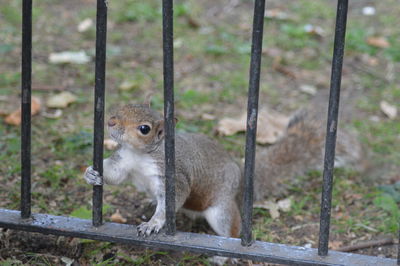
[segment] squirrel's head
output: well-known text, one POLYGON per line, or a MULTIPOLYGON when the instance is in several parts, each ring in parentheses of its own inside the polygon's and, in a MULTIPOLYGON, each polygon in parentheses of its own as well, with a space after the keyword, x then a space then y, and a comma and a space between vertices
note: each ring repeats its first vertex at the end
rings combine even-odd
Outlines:
POLYGON ((145 151, 154 149, 164 138, 164 120, 161 114, 150 108, 148 104, 137 104, 126 105, 116 111, 116 113, 110 117, 107 123, 110 135, 111 138, 122 145, 127 145, 137 150, 145 151))

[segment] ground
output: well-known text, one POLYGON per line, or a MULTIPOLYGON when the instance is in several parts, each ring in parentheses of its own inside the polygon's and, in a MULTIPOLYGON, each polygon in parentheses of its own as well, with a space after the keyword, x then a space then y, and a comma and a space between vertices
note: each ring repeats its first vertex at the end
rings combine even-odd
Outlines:
MULTIPOLYGON (((367 152, 368 170, 362 173, 349 169, 338 169, 335 174, 330 248, 334 249, 373 239, 397 236, 400 213, 399 207, 400 157, 399 146, 400 118, 389 119, 379 108, 382 100, 400 109, 400 51, 399 4, 396 0, 374 1, 350 1, 342 84, 340 126, 357 132, 367 152), (377 13, 371 16, 363 15, 364 6, 373 6, 377 13)), ((77 25, 87 18, 95 19, 95 0, 34 1, 33 24, 33 95, 42 99, 43 111, 32 119, 32 186, 33 212, 90 218, 91 187, 82 179, 82 172, 92 161, 93 103, 95 27, 83 32, 77 32, 77 25), (55 111, 45 107, 45 100, 60 91, 68 91, 77 96, 77 100, 62 111, 61 117, 54 119, 47 116, 55 111), (50 53, 84 50, 92 59, 88 64, 51 64, 48 58, 50 53)), ((240 115, 246 107, 253 0, 200 1, 175 1, 175 69, 176 115, 179 119, 178 130, 204 133, 220 142, 235 158, 242 159, 244 154, 244 134, 227 137, 215 136, 215 128, 219 119, 240 115)), ((265 21, 260 92, 260 105, 288 114, 309 105, 318 110, 325 110, 328 99, 336 1, 311 0, 281 1, 267 1, 267 10, 271 11, 265 21), (304 86, 310 87, 316 92, 304 93, 304 86), (314 27, 314 31, 306 32, 307 25, 314 27)), ((163 106, 162 81, 161 11, 158 1, 126 1, 109 1, 106 90, 106 110, 125 103, 141 103, 147 91, 153 91, 152 106, 161 111, 163 106), (119 89, 124 82, 129 83, 128 90, 119 89)), ((2 229, 0 236, 0 257, 2 264, 53 265, 74 261, 75 265, 163 264, 200 265, 208 263, 205 256, 140 249, 136 247, 60 237, 45 236, 2 229)), ((257 239, 272 242, 316 247, 318 239, 319 205, 321 186, 321 172, 314 171, 300 178, 302 186, 293 186, 284 198, 291 198, 293 203, 289 211, 274 220, 266 209, 254 208, 254 235, 257 239)), ((0 1, 0 113, 4 114, 17 107, 20 84, 21 1, 0 1)), ((19 167, 20 129, 5 123, 5 118, 0 116, 0 208, 19 209, 19 167)), ((133 186, 105 188, 105 221, 118 209, 129 223, 136 224, 148 219, 153 210, 146 196, 137 192, 133 186)), ((204 221, 192 221, 178 214, 177 225, 179 230, 214 234, 204 221)), ((363 254, 395 257, 397 252, 394 244, 355 251, 363 254)))

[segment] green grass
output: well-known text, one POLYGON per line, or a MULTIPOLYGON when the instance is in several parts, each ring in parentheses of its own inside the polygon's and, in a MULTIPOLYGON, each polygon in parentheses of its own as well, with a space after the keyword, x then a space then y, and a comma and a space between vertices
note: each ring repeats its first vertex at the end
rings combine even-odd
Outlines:
POLYGON ((8 88, 13 87, 19 84, 19 83, 21 79, 21 74, 17 72, 2 72, 4 73, 0 73, 0 88, 2 88, 0 91, 0 93, 1 95, 8 94, 10 91, 5 88, 8 88))
POLYGON ((111 4, 110 8, 111 10, 111 19, 118 23, 129 22, 136 22, 138 21, 143 22, 147 21, 148 22, 152 22, 160 19, 161 11, 160 6, 155 4, 155 2, 149 1, 144 2, 135 0, 129 0, 122 3, 116 2, 111 4))

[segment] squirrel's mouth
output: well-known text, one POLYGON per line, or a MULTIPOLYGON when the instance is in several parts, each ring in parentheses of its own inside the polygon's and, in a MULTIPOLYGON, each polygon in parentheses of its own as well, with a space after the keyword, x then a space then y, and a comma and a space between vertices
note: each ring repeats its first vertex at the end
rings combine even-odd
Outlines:
POLYGON ((122 142, 122 138, 123 134, 122 133, 117 131, 118 130, 109 129, 109 134, 111 138, 112 139, 117 142, 120 143, 122 142))

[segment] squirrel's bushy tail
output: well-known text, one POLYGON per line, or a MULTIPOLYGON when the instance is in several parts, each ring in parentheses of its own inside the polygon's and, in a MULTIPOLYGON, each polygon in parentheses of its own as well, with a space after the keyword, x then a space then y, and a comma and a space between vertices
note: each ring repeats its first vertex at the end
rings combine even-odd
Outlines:
MULTIPOLYGON (((257 201, 269 196, 278 197, 284 195, 290 184, 296 183, 296 177, 304 175, 311 170, 322 170, 323 166, 326 124, 324 120, 318 118, 317 115, 313 115, 306 111, 302 111, 294 115, 288 125, 286 134, 276 143, 269 147, 259 147, 257 150, 255 170, 255 175, 254 200, 257 201)), ((339 128, 337 135, 335 162, 335 167, 344 167, 349 166, 357 170, 361 170, 362 147, 354 134, 339 128)))

